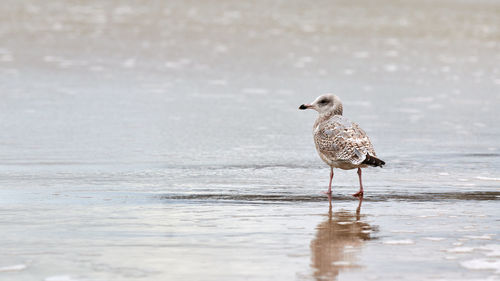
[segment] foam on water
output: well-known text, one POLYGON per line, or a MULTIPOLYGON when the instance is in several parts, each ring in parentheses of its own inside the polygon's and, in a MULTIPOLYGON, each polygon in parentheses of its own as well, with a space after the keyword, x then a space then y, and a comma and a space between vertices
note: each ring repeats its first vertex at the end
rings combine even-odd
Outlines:
POLYGON ((448 249, 447 252, 454 253, 469 253, 475 250, 474 249, 473 247, 456 247, 454 248, 448 249))
POLYGON ((423 239, 431 241, 442 241, 448 238, 440 237, 424 237, 423 239))
POLYGON ((19 271, 23 270, 27 268, 27 265, 23 264, 18 264, 14 265, 4 266, 0 267, 0 272, 18 271, 19 271))
POLYGON ((484 240, 491 240, 493 235, 490 235, 487 234, 483 235, 470 235, 464 236, 469 239, 484 240))
POLYGON ((413 240, 409 239, 403 239, 401 240, 387 240, 383 241, 383 244, 392 245, 411 245, 416 243, 413 240))
POLYGON ((486 256, 493 257, 500 257, 500 244, 488 244, 478 247, 478 249, 479 249, 487 251, 486 254, 486 256))
POLYGON ((334 261, 336 262, 332 262, 332 265, 344 267, 351 266, 352 264, 350 262, 346 261, 334 261))
POLYGON ((76 279, 69 275, 56 275, 48 277, 47 277, 43 280, 46 281, 79 281, 79 279, 76 279))
POLYGON ((469 260, 460 262, 460 264, 464 267, 468 269, 475 270, 493 270, 498 274, 500 274, 500 260, 484 259, 472 259, 474 260, 469 260))
POLYGON ((500 181, 500 178, 498 177, 488 177, 480 176, 476 176, 475 178, 480 180, 491 181, 500 181))

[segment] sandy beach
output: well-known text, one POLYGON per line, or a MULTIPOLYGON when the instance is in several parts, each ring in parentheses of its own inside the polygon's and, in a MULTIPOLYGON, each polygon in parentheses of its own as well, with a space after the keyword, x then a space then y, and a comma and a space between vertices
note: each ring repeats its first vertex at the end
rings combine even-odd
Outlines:
POLYGON ((500 145, 500 3, 496 1, 449 0, 431 1, 193 1, 61 1, 7 0, 0 8, 0 194, 0 281, 200 280, 500 280, 500 145), (329 169, 316 154, 311 132, 316 113, 299 111, 298 106, 330 91, 343 100, 344 115, 365 129, 385 167, 363 169, 365 195, 362 203, 350 195, 359 189, 356 171, 335 170, 332 203, 321 192, 328 188, 329 169))

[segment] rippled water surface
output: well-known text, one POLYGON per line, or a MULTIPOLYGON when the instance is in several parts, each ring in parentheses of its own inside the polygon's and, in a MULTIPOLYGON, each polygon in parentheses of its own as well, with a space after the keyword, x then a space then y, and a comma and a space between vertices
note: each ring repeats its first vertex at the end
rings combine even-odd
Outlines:
POLYGON ((437 1, 148 1, 6 1, 0 7, 0 176, 0 280, 74 281, 79 280, 500 280, 500 226, 498 213, 500 196, 500 114, 500 3, 496 1, 441 0, 437 1), (356 171, 335 171, 332 203, 321 192, 327 189, 329 170, 315 153, 311 132, 316 113, 299 111, 298 106, 325 92, 335 92, 344 102, 344 114, 367 131, 379 156, 388 164, 382 169, 364 169, 365 198, 362 202, 350 196, 358 187, 356 171))

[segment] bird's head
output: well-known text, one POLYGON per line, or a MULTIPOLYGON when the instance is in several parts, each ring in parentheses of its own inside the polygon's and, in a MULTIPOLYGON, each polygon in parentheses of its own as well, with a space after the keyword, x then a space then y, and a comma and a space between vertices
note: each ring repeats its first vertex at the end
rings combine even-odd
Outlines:
POLYGON ((309 109, 313 109, 321 115, 331 115, 329 114, 338 115, 342 115, 343 111, 342 103, 339 98, 335 95, 331 94, 325 94, 320 96, 310 104, 303 104, 298 108, 302 110, 309 109))

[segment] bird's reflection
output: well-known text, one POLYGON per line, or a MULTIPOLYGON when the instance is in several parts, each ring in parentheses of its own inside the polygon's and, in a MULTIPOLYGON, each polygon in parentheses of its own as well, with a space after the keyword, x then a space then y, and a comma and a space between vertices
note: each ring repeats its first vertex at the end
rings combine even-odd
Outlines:
POLYGON ((315 238, 311 243, 312 261, 312 265, 315 279, 320 280, 335 280, 341 270, 348 268, 353 268, 358 267, 355 261, 357 252, 359 252, 361 247, 365 241, 371 239, 370 233, 375 230, 368 224, 361 221, 361 208, 363 197, 359 198, 359 203, 355 213, 350 211, 340 210, 333 213, 332 210, 331 197, 329 198, 330 204, 328 218, 317 226, 317 232, 315 238))

